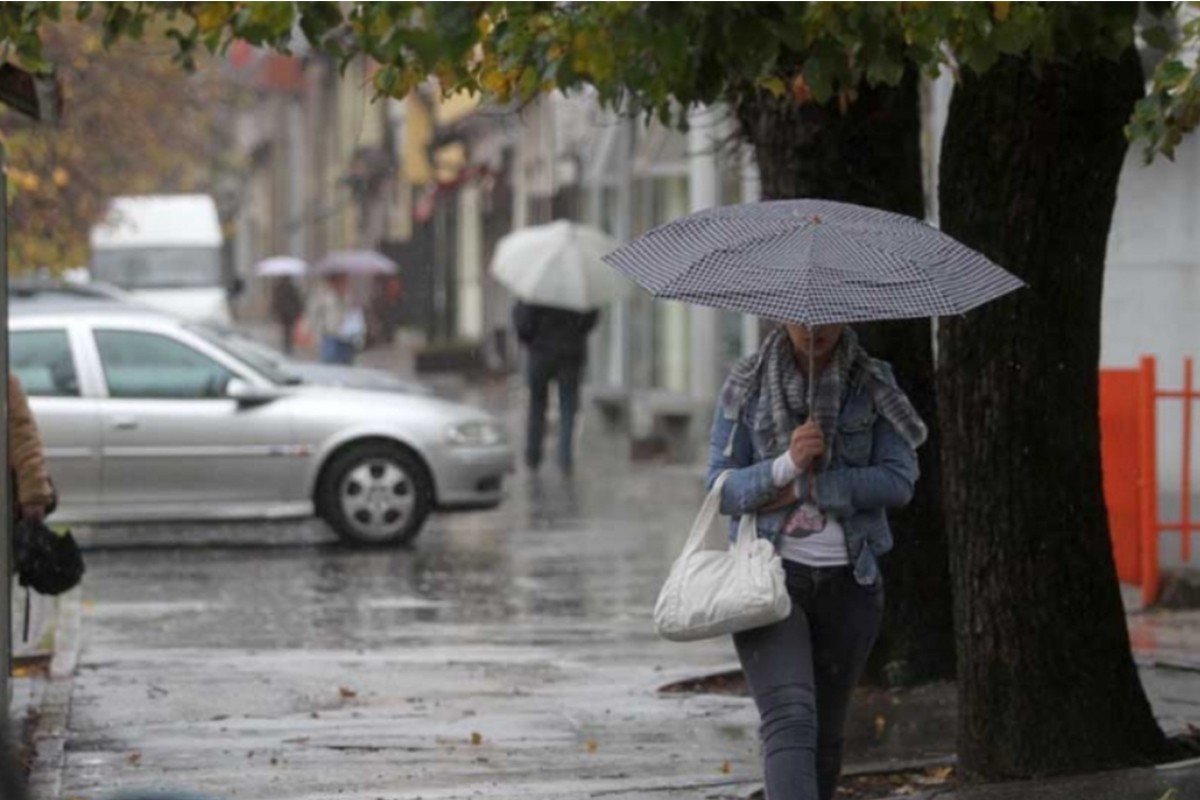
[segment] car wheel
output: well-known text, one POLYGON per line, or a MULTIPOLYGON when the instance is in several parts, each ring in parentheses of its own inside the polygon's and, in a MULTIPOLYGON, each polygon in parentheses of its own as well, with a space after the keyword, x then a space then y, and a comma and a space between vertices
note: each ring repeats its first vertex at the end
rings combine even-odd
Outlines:
POLYGON ((341 537, 351 543, 363 545, 395 545, 409 542, 418 534, 432 507, 432 491, 425 467, 415 455, 397 446, 381 443, 370 443, 355 447, 336 457, 325 472, 319 491, 318 502, 322 515, 341 537))

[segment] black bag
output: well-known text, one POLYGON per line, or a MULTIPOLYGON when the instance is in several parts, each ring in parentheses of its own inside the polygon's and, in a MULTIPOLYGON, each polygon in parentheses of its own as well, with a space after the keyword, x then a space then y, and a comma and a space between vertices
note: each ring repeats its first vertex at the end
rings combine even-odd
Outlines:
POLYGON ((45 595, 56 595, 64 593, 78 585, 84 573, 85 569, 80 549, 69 530, 60 536, 52 531, 43 523, 30 520, 20 520, 13 528, 13 550, 16 569, 21 585, 45 595))

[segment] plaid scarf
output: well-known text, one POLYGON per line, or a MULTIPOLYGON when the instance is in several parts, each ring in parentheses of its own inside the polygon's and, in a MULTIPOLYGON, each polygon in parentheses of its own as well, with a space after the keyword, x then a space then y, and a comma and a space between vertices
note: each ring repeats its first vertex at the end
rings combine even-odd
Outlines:
MULTIPOLYGON (((735 366, 725 384, 718 402, 727 418, 738 420, 749 402, 756 400, 750 422, 755 449, 765 458, 775 458, 788 449, 794 428, 809 417, 807 377, 796 366, 794 351, 784 328, 779 327, 767 336, 757 353, 742 360, 735 366)), ((823 467, 827 467, 832 454, 833 438, 841 408, 851 387, 864 380, 872 394, 876 408, 914 449, 925 441, 928 430, 906 395, 890 383, 882 366, 870 357, 860 345, 854 331, 847 326, 828 364, 818 379, 812 413, 825 437, 826 447, 823 467)))

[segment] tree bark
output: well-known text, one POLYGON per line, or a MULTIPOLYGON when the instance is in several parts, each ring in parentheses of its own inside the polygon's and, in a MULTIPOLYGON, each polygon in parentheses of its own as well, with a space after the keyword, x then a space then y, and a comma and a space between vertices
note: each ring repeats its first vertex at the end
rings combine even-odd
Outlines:
MULTIPOLYGON (((736 108, 743 135, 755 146, 764 199, 815 197, 867 205, 923 218, 925 212, 920 141, 921 126, 918 77, 912 70, 898 87, 861 88, 858 98, 844 111, 760 92, 742 98, 736 108)), ((893 685, 908 685, 952 677, 955 663, 950 585, 940 492, 940 460, 931 326, 927 320, 855 325, 870 353, 892 363, 899 381, 930 428, 930 440, 919 452, 922 475, 912 504, 891 516, 896 546, 883 565, 888 598, 882 632, 868 668, 868 681, 893 685)))
POLYGON ((963 317, 947 319, 939 326, 938 399, 941 412, 945 502, 954 586, 959 686, 959 764, 967 775, 991 779, 1016 778, 1148 762, 1164 745, 1134 665, 1112 556, 1101 479, 1098 410, 1098 372, 1104 259, 1118 181, 1128 145, 1122 130, 1143 87, 1138 57, 1131 50, 1118 62, 1085 57, 1033 71, 1028 60, 1008 58, 982 76, 966 76, 953 95, 942 151, 940 194, 943 229, 1025 279, 1030 286, 963 317))

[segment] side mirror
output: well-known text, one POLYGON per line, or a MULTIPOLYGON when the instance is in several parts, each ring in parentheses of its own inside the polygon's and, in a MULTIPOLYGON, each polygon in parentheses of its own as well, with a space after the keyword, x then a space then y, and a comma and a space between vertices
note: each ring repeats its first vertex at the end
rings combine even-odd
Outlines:
POLYGON ((280 396, 278 392, 272 389, 267 389, 255 386, 240 378, 231 378, 226 385, 225 396, 236 401, 240 407, 247 407, 261 405, 274 401, 280 396))

